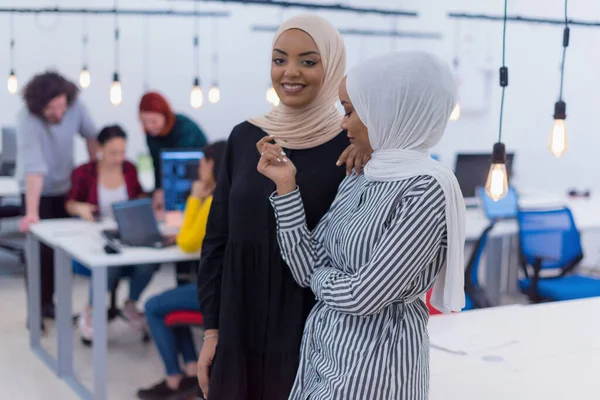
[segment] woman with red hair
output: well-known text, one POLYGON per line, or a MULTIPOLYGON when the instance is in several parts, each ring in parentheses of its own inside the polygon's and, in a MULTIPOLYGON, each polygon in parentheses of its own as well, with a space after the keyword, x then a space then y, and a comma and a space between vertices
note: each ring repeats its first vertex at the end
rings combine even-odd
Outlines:
POLYGON ((160 94, 156 92, 148 92, 141 98, 139 109, 139 117, 146 135, 147 143, 154 166, 155 188, 153 195, 153 204, 156 211, 164 211, 164 194, 161 179, 162 175, 160 157, 161 149, 201 149, 207 144, 206 136, 197 124, 189 118, 181 114, 175 114, 166 99, 160 94))

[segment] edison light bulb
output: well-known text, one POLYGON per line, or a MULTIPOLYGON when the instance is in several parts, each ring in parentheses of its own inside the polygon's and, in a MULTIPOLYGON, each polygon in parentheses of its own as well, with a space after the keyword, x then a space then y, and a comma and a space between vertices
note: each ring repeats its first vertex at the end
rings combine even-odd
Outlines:
POLYGON ((8 92, 12 95, 16 94, 18 90, 18 81, 15 73, 11 70, 10 74, 7 81, 7 88, 8 92))
POLYGON ((81 71, 80 73, 79 80, 80 86, 83 88, 87 88, 90 86, 91 82, 91 76, 89 70, 84 66, 81 71))
POLYGON ((554 121, 550 137, 549 144, 550 151, 555 155, 553 156, 559 157, 566 151, 567 147, 567 137, 565 119, 556 119, 554 121))
POLYGON ((508 184, 507 173, 505 164, 492 164, 487 180, 486 187, 486 193, 492 200, 497 201, 507 195, 508 189, 508 184))
POLYGON ((196 109, 200 108, 203 104, 204 100, 202 91, 199 85, 194 85, 191 91, 190 96, 190 103, 192 107, 196 109))
POLYGON ((508 177, 506 167, 506 151, 503 143, 496 143, 494 146, 492 156, 492 162, 486 184, 486 193, 492 200, 497 201, 506 196, 508 192, 508 177))
POLYGON ((110 100, 113 105, 117 106, 121 104, 122 100, 122 90, 118 75, 119 74, 115 73, 113 79, 113 81, 110 88, 110 100))
POLYGON ((459 119, 460 118, 461 110, 460 104, 461 103, 457 102, 455 107, 452 112, 450 117, 450 121, 455 121, 459 119))
POLYGON ((220 100, 220 90, 218 86, 219 85, 214 84, 209 90, 208 95, 209 102, 214 104, 219 102, 220 100))
POLYGON ((267 102, 275 106, 279 105, 279 98, 274 88, 272 87, 271 87, 267 90, 266 94, 266 98, 267 102))

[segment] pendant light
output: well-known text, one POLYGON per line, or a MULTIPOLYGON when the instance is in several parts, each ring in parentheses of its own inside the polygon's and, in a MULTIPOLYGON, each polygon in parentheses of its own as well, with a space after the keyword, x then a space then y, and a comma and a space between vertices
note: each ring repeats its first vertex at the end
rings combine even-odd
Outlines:
MULTIPOLYGON (((200 83, 200 79, 199 48, 199 20, 198 16, 195 16, 194 23, 193 55, 194 61, 194 67, 195 77, 193 81, 193 85, 192 89, 190 93, 190 104, 194 109, 198 109, 202 106, 204 102, 204 98, 200 83)), ((196 13, 198 12, 197 7, 198 2, 195 2, 194 6, 194 10, 196 13)))
POLYGON ((508 192, 508 176, 506 168, 506 149, 502 139, 502 128, 504 108, 505 90, 508 85, 508 69, 505 64, 506 35, 507 15, 507 4, 508 0, 504 0, 504 7, 503 33, 502 46, 502 66, 500 69, 500 85, 502 89, 502 93, 500 109, 499 128, 498 142, 494 144, 490 169, 485 187, 486 193, 492 200, 497 201, 506 196, 508 192))
POLYGON ((568 0, 565 0, 564 6, 565 16, 565 26, 563 32, 563 49, 561 67, 559 100, 555 103, 554 114, 554 120, 548 145, 550 150, 555 157, 560 157, 567 149, 567 133, 565 121, 566 117, 566 104, 563 100, 563 87, 566 50, 569 44, 570 30, 568 26, 568 16, 567 12, 568 8, 568 0))
POLYGON ((7 81, 7 89, 10 95, 15 95, 18 91, 18 82, 14 66, 14 48, 15 44, 14 33, 14 23, 13 19, 14 17, 12 13, 10 16, 10 55, 9 53, 10 70, 9 75, 7 81))
MULTIPOLYGON (((454 53, 453 64, 454 73, 458 84, 461 82, 458 76, 458 69, 460 64, 459 60, 460 48, 461 35, 460 26, 460 22, 457 21, 455 24, 454 53)), ((457 96, 456 104, 450 116, 450 121, 457 121, 461 115, 461 111, 460 98, 457 96)))
POLYGON ((82 40, 82 60, 83 58, 82 67, 79 77, 79 81, 80 87, 84 89, 89 87, 91 83, 91 76, 87 64, 87 56, 88 40, 87 27, 88 23, 86 14, 82 20, 82 33, 83 31, 82 40))
POLYGON ((143 62, 142 70, 143 80, 143 89, 145 93, 149 91, 149 68, 150 64, 149 59, 149 24, 148 17, 143 18, 143 27, 142 25, 143 32, 142 37, 143 43, 142 48, 143 56, 142 54, 143 62))
POLYGON ((115 5, 114 9, 115 13, 115 20, 114 41, 115 39, 114 48, 114 60, 115 66, 112 83, 110 89, 110 100, 113 105, 116 106, 120 105, 122 101, 122 91, 120 79, 119 74, 119 39, 120 41, 119 32, 119 24, 117 11, 118 5, 118 0, 115 0, 115 5))
POLYGON ((208 94, 208 98, 209 102, 214 104, 219 102, 221 98, 219 83, 219 49, 218 26, 218 19, 213 19, 212 45, 213 49, 212 66, 213 71, 212 72, 213 77, 212 84, 209 90, 208 94))

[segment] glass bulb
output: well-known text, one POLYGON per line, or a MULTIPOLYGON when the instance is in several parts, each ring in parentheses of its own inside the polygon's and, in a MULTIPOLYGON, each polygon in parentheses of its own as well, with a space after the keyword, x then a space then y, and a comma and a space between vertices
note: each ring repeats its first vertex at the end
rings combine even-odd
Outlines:
POLYGON ((209 90, 208 95, 209 102, 214 104, 219 102, 220 100, 220 90, 218 86, 217 85, 213 85, 209 90))
POLYGON ((204 99, 202 91, 199 85, 194 85, 191 91, 190 96, 190 103, 192 107, 196 109, 200 108, 203 104, 204 103, 204 99))
POLYGON ((84 67, 81 71, 80 73, 79 80, 80 86, 83 88, 87 88, 90 86, 91 82, 91 77, 90 73, 88 69, 84 67))
POLYGON ((279 98, 274 88, 272 87, 271 87, 267 90, 266 94, 266 98, 267 102, 275 106, 278 106, 280 102, 279 99, 279 98))
POLYGON ((486 184, 486 193, 492 200, 497 201, 501 199, 507 195, 508 191, 508 179, 506 167, 506 164, 502 163, 497 163, 491 165, 486 184))
POLYGON ((456 121, 460 118, 461 110, 460 104, 461 103, 457 102, 455 107, 452 112, 450 117, 450 121, 456 121))
POLYGON ((113 105, 117 106, 121 104, 122 100, 122 90, 121 86, 120 81, 116 80, 114 80, 110 88, 110 100, 113 105))
POLYGON ((12 71, 7 81, 7 86, 8 92, 12 95, 16 94, 18 90, 18 81, 16 75, 12 71))
POLYGON ((567 149, 567 141, 566 124, 564 119, 555 119, 553 125, 551 132, 549 143, 549 150, 553 153, 555 157, 560 157, 567 149))

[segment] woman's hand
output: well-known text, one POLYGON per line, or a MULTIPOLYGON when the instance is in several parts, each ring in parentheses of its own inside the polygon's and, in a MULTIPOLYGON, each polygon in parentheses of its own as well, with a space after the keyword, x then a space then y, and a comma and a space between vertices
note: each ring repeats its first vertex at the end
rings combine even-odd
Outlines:
POLYGON ((340 156, 336 165, 341 166, 345 164, 347 176, 349 176, 352 174, 352 170, 355 169, 356 174, 359 175, 361 174, 363 168, 371 158, 371 152, 364 151, 353 144, 350 144, 344 151, 340 156))
POLYGON ((199 181, 194 181, 192 185, 191 196, 200 200, 203 200, 210 196, 211 196, 212 192, 211 185, 210 185, 205 182, 198 180, 199 181))
POLYGON ((197 374, 199 385, 203 393, 205 399, 208 399, 209 393, 210 368, 212 366, 218 342, 218 330, 207 330, 204 334, 206 339, 204 340, 197 365, 197 374))
POLYGON ((273 181, 277 186, 278 195, 283 195, 291 192, 296 189, 296 168, 280 146, 276 144, 270 143, 274 139, 271 137, 266 137, 257 143, 257 148, 261 155, 257 168, 259 172, 273 181))
POLYGON ((82 219, 93 222, 95 221, 94 213, 98 210, 97 206, 93 205, 89 203, 85 203, 81 202, 82 203, 77 203, 75 210, 77 215, 78 216, 82 219))

